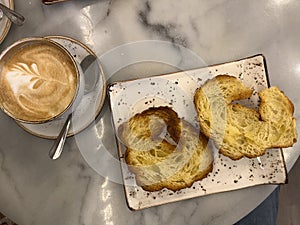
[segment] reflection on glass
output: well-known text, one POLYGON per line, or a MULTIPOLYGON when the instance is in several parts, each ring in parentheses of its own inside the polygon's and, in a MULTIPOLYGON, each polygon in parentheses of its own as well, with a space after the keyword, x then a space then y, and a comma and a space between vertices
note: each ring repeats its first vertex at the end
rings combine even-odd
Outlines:
POLYGON ((274 4, 282 5, 285 4, 289 3, 291 0, 272 0, 274 4))
POLYGON ((105 177, 105 180, 101 186, 100 190, 100 194, 102 202, 101 204, 104 206, 103 209, 102 211, 101 209, 101 214, 103 215, 103 219, 106 225, 114 225, 113 220, 112 222, 113 215, 113 211, 112 206, 110 203, 105 206, 105 202, 109 201, 109 200, 111 196, 111 191, 108 186, 109 181, 108 177, 105 177))
POLYGON ((81 14, 79 18, 79 23, 78 23, 83 35, 84 43, 86 43, 93 46, 94 44, 93 40, 91 38, 92 33, 93 29, 93 24, 90 11, 91 10, 91 6, 87 6, 82 9, 81 10, 81 14))

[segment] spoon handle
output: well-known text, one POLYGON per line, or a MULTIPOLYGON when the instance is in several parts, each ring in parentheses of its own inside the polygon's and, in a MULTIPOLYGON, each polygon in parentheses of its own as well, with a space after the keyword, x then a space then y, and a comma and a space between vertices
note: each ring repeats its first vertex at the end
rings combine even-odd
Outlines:
POLYGON ((12 10, 6 6, 4 4, 0 3, 0 8, 3 12, 10 20, 11 21, 15 24, 20 26, 24 24, 25 19, 22 15, 12 10))
POLYGON ((56 140, 50 150, 49 153, 50 158, 54 160, 60 157, 61 154, 64 146, 71 122, 72 114, 73 113, 69 114, 64 124, 62 129, 59 134, 56 140))

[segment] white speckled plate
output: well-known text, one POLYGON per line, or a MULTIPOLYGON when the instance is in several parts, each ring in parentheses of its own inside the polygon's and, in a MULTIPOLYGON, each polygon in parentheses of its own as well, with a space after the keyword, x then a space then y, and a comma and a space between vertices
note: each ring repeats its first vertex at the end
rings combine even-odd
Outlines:
MULTIPOLYGON (((2 43, 2 42, 5 38, 9 30, 11 25, 11 21, 9 20, 8 19, 5 15, 3 15, 1 20, 0 21, 0 43, 2 43)), ((12 0, 0 0, 0 4, 1 3, 5 5, 11 9, 14 9, 14 1, 12 0)))
MULTIPOLYGON (((152 77, 128 81, 112 83, 109 87, 110 104, 112 112, 115 131, 124 122, 128 120, 133 115, 153 106, 160 106, 164 105, 172 107, 179 115, 196 126, 198 126, 196 119, 196 113, 193 103, 194 91, 208 79, 220 74, 229 74, 237 77, 243 81, 247 86, 255 90, 253 96, 248 100, 244 102, 250 107, 257 107, 258 103, 258 91, 264 89, 269 86, 265 59, 261 54, 248 58, 236 61, 183 72, 152 77)), ((221 192, 229 191, 262 184, 281 184, 286 182, 287 176, 286 168, 281 149, 274 149, 267 151, 264 156, 253 159, 244 158, 240 160, 234 161, 221 155, 215 149, 215 157, 213 170, 207 177, 200 181, 194 183, 191 187, 175 192, 165 189, 155 192, 148 192, 144 190, 136 184, 135 176, 129 171, 124 159, 125 147, 120 143, 118 143, 119 153, 127 202, 130 209, 137 210, 180 200, 221 192)))
MULTIPOLYGON (((100 112, 103 106, 106 94, 106 82, 104 74, 101 66, 98 60, 100 70, 99 71, 99 78, 96 83, 94 89, 88 93, 84 95, 81 101, 75 110, 71 122, 71 126, 69 130, 68 136, 74 135, 78 133, 87 127, 93 122, 100 112)), ((30 133, 39 137, 50 139, 55 139, 58 135, 66 119, 57 119, 43 124, 29 124, 25 123, 17 122, 21 127, 30 133)), ((71 38, 62 36, 50 36, 49 38, 59 43, 68 49, 78 62, 81 62, 87 55, 91 54, 96 55, 93 51, 86 46, 80 42, 71 38)))

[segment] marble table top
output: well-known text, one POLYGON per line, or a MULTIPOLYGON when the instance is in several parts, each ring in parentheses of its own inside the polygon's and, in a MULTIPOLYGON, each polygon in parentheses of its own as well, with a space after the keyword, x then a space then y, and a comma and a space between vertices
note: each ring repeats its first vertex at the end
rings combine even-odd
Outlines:
MULTIPOLYGON (((298 49, 300 42, 299 18, 300 2, 296 0, 262 0, 243 1, 221 0, 163 0, 72 0, 51 5, 43 5, 40 0, 14 0, 15 8, 27 18, 23 27, 12 26, 5 40, 0 45, 1 50, 20 38, 33 36, 63 35, 77 39, 91 48, 100 59, 108 82, 190 69, 234 60, 261 53, 266 57, 271 85, 278 85, 295 104, 295 116, 299 128, 299 121, 300 53, 298 49)), ((52 162, 48 156, 48 151, 54 141, 37 137, 27 132, 0 111, 0 211, 19 224, 62 224, 66 225, 81 224, 119 225, 147 224, 207 224, 211 225, 224 224, 232 224, 247 214, 268 196, 275 187, 274 185, 264 185, 191 199, 138 211, 131 211, 126 204, 112 125, 108 106, 105 105, 100 117, 86 129, 73 137, 68 138, 64 151, 60 159, 52 162)), ((283 149, 288 171, 292 168, 300 153, 299 142, 293 148, 283 149)))

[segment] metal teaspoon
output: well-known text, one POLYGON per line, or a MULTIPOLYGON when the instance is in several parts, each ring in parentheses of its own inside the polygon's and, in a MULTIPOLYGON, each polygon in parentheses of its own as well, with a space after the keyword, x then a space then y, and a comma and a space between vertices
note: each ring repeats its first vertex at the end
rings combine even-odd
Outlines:
MULTIPOLYGON (((68 115, 68 116, 59 134, 49 152, 49 157, 54 160, 60 157, 61 154, 65 143, 70 126, 72 117, 73 116, 73 112, 68 115)), ((90 69, 94 69, 94 67, 98 65, 96 61, 97 57, 93 55, 89 55, 84 58, 80 64, 82 70, 84 75, 85 75, 86 72, 88 68, 90 69)), ((96 84, 97 82, 97 78, 95 78, 96 74, 98 74, 99 70, 92 70, 95 74, 89 76, 85 76, 86 83, 85 86, 85 94, 91 91, 96 84)))
POLYGON ((4 4, 0 3, 0 9, 3 13, 4 14, 7 16, 10 21, 19 26, 23 25, 24 21, 25 23, 25 18, 20 14, 15 11, 12 10, 6 6, 4 4))

